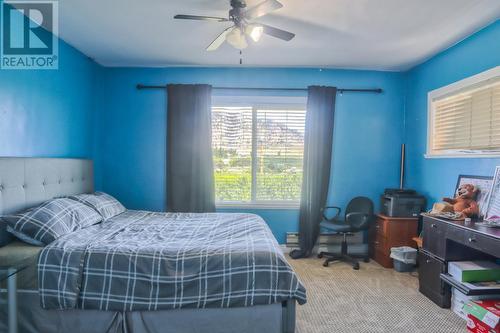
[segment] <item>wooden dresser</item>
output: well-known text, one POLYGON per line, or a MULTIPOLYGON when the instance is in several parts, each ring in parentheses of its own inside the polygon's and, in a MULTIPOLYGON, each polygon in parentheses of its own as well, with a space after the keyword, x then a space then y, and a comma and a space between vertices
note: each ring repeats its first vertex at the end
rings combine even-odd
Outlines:
POLYGON ((370 229, 370 256, 373 259, 385 268, 393 268, 393 263, 390 257, 390 249, 393 247, 406 246, 415 247, 415 242, 411 239, 417 236, 418 224, 418 218, 410 218, 388 217, 382 214, 378 214, 375 222, 370 229))

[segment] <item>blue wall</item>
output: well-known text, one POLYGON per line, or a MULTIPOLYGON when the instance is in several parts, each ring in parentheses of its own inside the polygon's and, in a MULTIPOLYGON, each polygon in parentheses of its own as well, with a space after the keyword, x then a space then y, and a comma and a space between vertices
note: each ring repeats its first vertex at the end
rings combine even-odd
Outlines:
MULTIPOLYGON (((341 87, 382 87, 384 94, 345 94, 337 99, 336 108, 332 168, 328 203, 345 206, 349 199, 357 195, 365 195, 372 198, 378 207, 378 197, 384 188, 398 185, 399 145, 406 141, 408 145, 407 185, 425 193, 432 201, 451 194, 458 174, 491 174, 495 166, 500 164, 500 159, 425 159, 427 102, 427 92, 498 65, 500 61, 500 23, 497 22, 453 47, 406 73, 340 70, 249 68, 102 68, 70 46, 60 41, 59 71, 30 70, 0 70, 0 156, 93 157, 95 162, 97 188, 109 192, 117 197, 128 207, 134 209, 164 210, 165 197, 166 115, 166 93, 156 90, 136 91, 135 84, 196 83, 207 83, 218 86, 304 87, 308 85, 329 85, 341 87)), ((298 210, 250 210, 266 220, 280 243, 284 243, 286 231, 297 231, 298 210)))
MULTIPOLYGON (((334 154, 330 184, 329 202, 345 206, 348 200, 357 195, 369 196, 378 204, 378 197, 385 187, 397 186, 399 149, 403 137, 404 85, 403 75, 398 73, 362 71, 295 69, 183 68, 150 69, 138 68, 105 68, 103 72, 102 88, 106 93, 102 96, 100 126, 97 155, 97 180, 99 188, 117 196, 128 208, 155 210, 161 211, 165 208, 166 94, 160 90, 135 90, 136 84, 195 83, 208 83, 216 86, 301 87, 314 84, 344 87, 380 87, 384 89, 384 94, 345 94, 337 97, 334 136, 334 154)), ((286 231, 297 231, 298 210, 252 210, 267 221, 280 243, 284 242, 286 231)))
POLYGON ((59 46, 59 70, 0 70, 0 156, 33 156, 56 157, 93 157, 94 113, 97 100, 94 95, 94 86, 100 67, 81 53, 61 40, 59 46))
POLYGON ((427 93, 433 90, 500 65, 500 20, 408 72, 406 76, 407 85, 406 102, 406 137, 408 157, 407 164, 407 185, 425 194, 429 199, 429 204, 435 201, 439 201, 444 196, 452 196, 459 174, 486 175, 492 175, 496 165, 500 165, 500 159, 480 158, 427 159, 423 157, 426 151, 427 129, 427 93))
POLYGON ((95 103, 94 94, 94 85, 99 68, 95 63, 65 43, 61 42, 59 48, 59 70, 0 70, 0 156, 34 156, 57 157, 92 157, 93 153, 94 119, 95 103))

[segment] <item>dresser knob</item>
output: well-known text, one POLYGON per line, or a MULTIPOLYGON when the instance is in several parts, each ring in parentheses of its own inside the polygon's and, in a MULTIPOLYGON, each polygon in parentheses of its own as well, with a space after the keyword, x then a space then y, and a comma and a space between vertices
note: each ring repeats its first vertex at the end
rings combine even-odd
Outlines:
POLYGON ((427 259, 426 262, 427 264, 431 263, 431 260, 427 259))
POLYGON ((477 241, 475 240, 477 239, 472 238, 469 238, 468 241, 472 243, 477 241))
POLYGON ((433 228, 437 228, 437 225, 433 223, 434 224, 431 224, 432 229, 433 228))

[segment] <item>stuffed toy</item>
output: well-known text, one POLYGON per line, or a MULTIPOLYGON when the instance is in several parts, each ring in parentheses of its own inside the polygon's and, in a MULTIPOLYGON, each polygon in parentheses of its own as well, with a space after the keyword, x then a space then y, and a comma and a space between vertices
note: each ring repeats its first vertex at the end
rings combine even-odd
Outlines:
POLYGON ((458 188, 456 193, 455 198, 443 198, 443 200, 450 205, 455 213, 459 214, 461 218, 471 217, 479 215, 479 206, 475 200, 480 190, 471 184, 463 184, 458 188))

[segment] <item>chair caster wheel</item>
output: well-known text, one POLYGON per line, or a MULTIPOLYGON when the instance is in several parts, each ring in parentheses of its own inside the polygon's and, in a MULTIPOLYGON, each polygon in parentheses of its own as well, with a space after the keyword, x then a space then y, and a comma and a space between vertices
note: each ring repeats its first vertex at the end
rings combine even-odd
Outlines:
POLYGON ((353 269, 355 270, 359 270, 360 268, 360 267, 359 263, 357 263, 353 265, 353 269))
POLYGON ((366 263, 369 263, 370 262, 370 258, 365 258, 362 260, 366 263))
POLYGON ((317 258, 321 259, 322 257, 323 259, 323 253, 318 253, 317 258))
POLYGON ((328 267, 329 265, 329 264, 326 260, 323 264, 324 267, 328 267))

